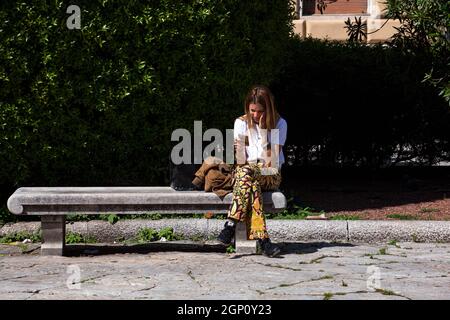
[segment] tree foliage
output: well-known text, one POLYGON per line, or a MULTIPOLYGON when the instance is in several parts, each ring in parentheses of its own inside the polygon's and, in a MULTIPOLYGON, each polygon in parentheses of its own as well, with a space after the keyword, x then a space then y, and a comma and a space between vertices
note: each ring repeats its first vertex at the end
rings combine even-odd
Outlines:
POLYGON ((429 59, 433 62, 431 68, 425 76, 425 80, 440 88, 440 94, 450 103, 450 29, 450 1, 410 0, 387 0, 387 17, 399 20, 401 24, 393 38, 393 43, 404 50, 412 53, 417 52, 423 52, 429 55, 429 59))

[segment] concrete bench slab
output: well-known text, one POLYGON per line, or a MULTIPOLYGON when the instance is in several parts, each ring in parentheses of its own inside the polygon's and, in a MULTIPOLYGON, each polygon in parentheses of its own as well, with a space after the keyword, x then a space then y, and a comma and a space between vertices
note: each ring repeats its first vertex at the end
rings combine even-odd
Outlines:
MULTIPOLYGON (((231 193, 222 199, 212 192, 196 191, 177 191, 170 187, 154 187, 23 187, 16 190, 7 201, 9 211, 17 215, 41 215, 41 226, 43 242, 41 249, 41 254, 50 255, 63 255, 65 242, 65 215, 78 213, 89 214, 140 214, 163 213, 187 214, 192 213, 225 213, 231 203, 232 197, 231 193)), ((287 205, 285 196, 280 191, 263 192, 264 212, 277 212, 283 210, 287 205)), ((249 252, 249 248, 256 248, 255 241, 246 242, 245 228, 239 227, 236 234, 236 252, 249 252)))

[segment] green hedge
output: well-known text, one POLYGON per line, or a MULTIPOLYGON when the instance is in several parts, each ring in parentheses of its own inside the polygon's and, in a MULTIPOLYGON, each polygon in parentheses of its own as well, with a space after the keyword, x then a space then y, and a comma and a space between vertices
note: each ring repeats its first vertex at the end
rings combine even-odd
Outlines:
POLYGON ((235 117, 243 112, 243 95, 254 82, 269 84, 278 75, 288 39, 292 34, 292 3, 288 1, 244 0, 193 0, 187 1, 101 0, 66 1, 49 0, 36 2, 0 1, 0 183, 9 190, 22 185, 159 185, 168 183, 169 156, 173 144, 170 140, 172 131, 177 128, 193 129, 194 120, 203 120, 203 128, 230 128, 235 117), (81 30, 69 30, 66 26, 67 6, 77 4, 81 10, 81 30))

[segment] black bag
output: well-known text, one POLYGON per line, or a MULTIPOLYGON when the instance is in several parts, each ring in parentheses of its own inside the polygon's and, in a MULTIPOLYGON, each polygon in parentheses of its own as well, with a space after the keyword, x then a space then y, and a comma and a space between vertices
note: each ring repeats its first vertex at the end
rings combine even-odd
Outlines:
POLYGON ((201 164, 183 164, 175 165, 169 159, 170 163, 170 187, 176 190, 181 191, 186 191, 199 190, 192 182, 198 169, 200 168, 201 164))

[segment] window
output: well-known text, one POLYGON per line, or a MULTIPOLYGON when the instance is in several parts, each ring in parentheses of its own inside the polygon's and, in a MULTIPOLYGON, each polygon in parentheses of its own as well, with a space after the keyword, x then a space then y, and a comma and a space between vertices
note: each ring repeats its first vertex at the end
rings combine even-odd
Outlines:
POLYGON ((365 15, 368 14, 368 0, 297 0, 298 16, 319 15, 325 15, 329 14, 333 15, 346 14, 365 15))

